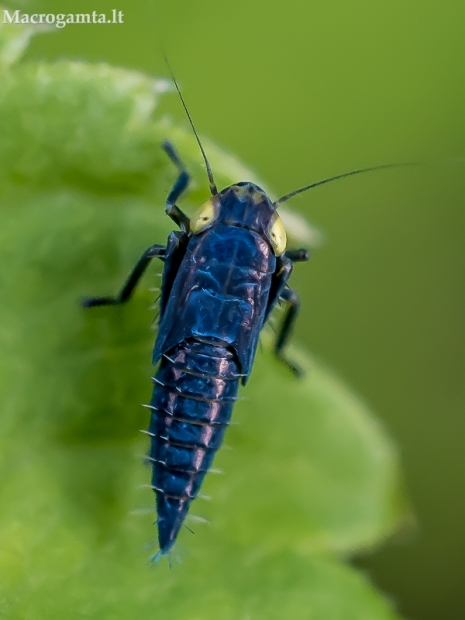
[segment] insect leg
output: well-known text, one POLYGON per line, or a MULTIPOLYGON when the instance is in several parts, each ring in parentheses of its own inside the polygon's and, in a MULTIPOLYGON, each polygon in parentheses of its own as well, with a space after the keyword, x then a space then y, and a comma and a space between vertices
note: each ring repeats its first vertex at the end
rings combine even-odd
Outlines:
POLYGON ((178 169, 179 175, 166 201, 166 214, 184 231, 189 232, 190 220, 187 216, 175 203, 186 189, 188 185, 190 177, 184 165, 173 146, 169 141, 163 141, 162 147, 170 159, 178 169))
POLYGON ((282 291, 280 295, 280 300, 287 302, 288 306, 285 312, 285 316, 278 332, 274 348, 275 355, 289 367, 296 376, 302 376, 303 372, 295 363, 288 359, 283 350, 289 341, 300 308, 300 299, 297 293, 287 286, 282 291))
POLYGON ((291 259, 287 257, 286 253, 285 253, 277 258, 276 272, 273 274, 270 288, 270 292, 265 317, 265 321, 270 317, 271 312, 280 298, 282 293, 293 270, 293 265, 291 259))
POLYGON ((160 316, 163 316, 164 311, 169 298, 174 281, 181 264, 184 258, 189 238, 185 232, 179 231, 174 231, 169 235, 166 248, 164 269, 161 289, 160 312, 160 316))
POLYGON ((166 252, 166 247, 157 244, 148 248, 140 258, 130 274, 120 292, 115 297, 94 297, 86 298, 81 302, 83 307, 88 308, 97 306, 112 305, 116 305, 124 303, 129 300, 138 282, 152 259, 156 257, 164 261, 166 252))
POLYGON ((292 261, 293 262, 304 262, 309 260, 310 255, 308 251, 308 250, 301 248, 303 249, 295 250, 287 250, 285 253, 285 257, 292 261))

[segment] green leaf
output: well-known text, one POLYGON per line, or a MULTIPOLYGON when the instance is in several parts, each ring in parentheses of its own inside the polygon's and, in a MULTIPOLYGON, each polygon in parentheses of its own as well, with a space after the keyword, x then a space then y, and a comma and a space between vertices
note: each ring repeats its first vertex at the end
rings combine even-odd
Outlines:
MULTIPOLYGON (((39 33, 39 29, 29 25, 17 25, 4 22, 8 19, 3 13, 4 7, 0 6, 3 19, 0 23, 0 70, 8 67, 18 61, 26 50, 30 40, 33 35, 39 33)), ((9 15, 13 17, 14 11, 9 9, 9 15)))
MULTIPOLYGON (((398 617, 381 595, 338 558, 381 543, 408 515, 400 486, 396 450, 366 407, 329 371, 303 351, 292 352, 308 373, 299 381, 271 356, 267 334, 248 386, 243 390, 226 441, 234 450, 221 449, 215 465, 225 470, 225 476, 209 475, 203 489, 214 497, 212 503, 193 502, 193 512, 200 512, 212 522, 209 526, 194 524, 195 537, 185 528, 175 549, 185 555, 183 564, 171 572, 165 562, 149 568, 144 544, 155 537, 152 491, 144 487, 150 476, 138 455, 146 451, 147 443, 137 430, 147 427, 147 413, 139 405, 150 398, 151 321, 149 288, 161 284, 157 266, 148 273, 130 305, 83 311, 78 300, 85 295, 115 293, 140 253, 151 243, 163 242, 173 225, 164 213, 164 200, 176 174, 160 147, 163 138, 173 140, 194 175, 193 190, 183 204, 189 211, 209 194, 195 139, 186 124, 180 127, 157 115, 158 100, 168 89, 166 81, 107 66, 62 61, 54 64, 21 63, 6 69, 0 101, 0 198, 0 384, 2 423, 0 429, 0 570, 2 618, 99 618, 223 618, 378 620, 398 617)), ((204 140, 219 186, 255 176, 230 156, 204 140)))

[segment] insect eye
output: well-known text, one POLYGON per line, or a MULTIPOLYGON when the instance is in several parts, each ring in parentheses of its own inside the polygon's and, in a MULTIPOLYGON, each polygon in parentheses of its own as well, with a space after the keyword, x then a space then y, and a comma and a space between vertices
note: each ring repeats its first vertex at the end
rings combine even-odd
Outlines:
POLYGON ((215 220, 217 215, 216 202, 212 197, 199 208, 190 221, 190 229, 193 234, 197 234, 206 228, 215 220))
POLYGON ((279 216, 276 213, 275 216, 271 221, 271 222, 268 234, 269 234, 269 238, 275 253, 278 256, 284 252, 286 248, 287 238, 285 229, 281 220, 279 216))

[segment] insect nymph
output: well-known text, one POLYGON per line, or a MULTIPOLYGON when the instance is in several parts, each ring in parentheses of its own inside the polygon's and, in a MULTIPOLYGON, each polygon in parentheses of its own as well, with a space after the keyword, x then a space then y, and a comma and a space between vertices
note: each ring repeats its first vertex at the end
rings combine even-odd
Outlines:
POLYGON ((211 169, 178 87, 174 80, 206 164, 212 197, 189 219, 176 204, 189 183, 189 176, 172 145, 164 141, 163 148, 178 170, 178 177, 166 201, 166 213, 180 229, 169 234, 166 246, 153 245, 143 253, 117 297, 90 297, 82 302, 85 307, 121 304, 128 300, 151 259, 157 258, 164 262, 161 292, 159 326, 152 361, 158 365, 150 404, 151 418, 148 434, 152 437, 149 457, 152 467, 152 487, 156 495, 159 554, 167 554, 174 544, 180 529, 210 467, 228 426, 240 383, 245 385, 250 374, 260 333, 277 302, 284 302, 286 310, 275 341, 274 352, 298 375, 298 370, 285 356, 283 351, 289 339, 299 309, 299 297, 287 284, 294 262, 309 260, 305 249, 291 251, 286 249, 286 233, 276 207, 292 196, 323 183, 375 168, 352 171, 296 190, 273 202, 261 188, 250 182, 239 182, 218 192, 211 169))
POLYGON ((240 383, 245 384, 249 376, 262 327, 279 298, 289 303, 275 347, 276 354, 285 359, 282 352, 290 334, 298 306, 298 297, 287 285, 293 261, 308 260, 307 251, 286 252, 286 233, 273 203, 256 184, 240 182, 214 194, 190 220, 175 204, 188 182, 188 176, 170 143, 162 146, 181 172, 167 200, 167 213, 181 229, 170 233, 166 246, 154 245, 147 249, 138 262, 118 296, 114 298, 90 298, 83 301, 86 307, 122 303, 128 300, 141 275, 152 258, 157 257, 164 262, 160 304, 160 320, 153 356, 153 364, 159 363, 150 404, 151 420, 148 432, 151 438, 149 458, 153 465, 152 486, 156 494, 158 535, 161 554, 168 552, 174 543, 180 528, 220 445, 229 422, 240 383))

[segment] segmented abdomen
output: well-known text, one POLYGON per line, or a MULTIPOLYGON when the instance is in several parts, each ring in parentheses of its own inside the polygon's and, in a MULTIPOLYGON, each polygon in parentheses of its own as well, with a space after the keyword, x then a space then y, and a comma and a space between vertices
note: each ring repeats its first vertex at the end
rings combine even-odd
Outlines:
POLYGON ((163 355, 155 380, 155 384, 150 407, 152 411, 149 431, 151 438, 150 458, 153 465, 152 484, 156 494, 158 535, 161 553, 166 553, 173 545, 193 499, 197 496, 204 477, 211 465, 215 454, 222 442, 237 394, 240 375, 234 353, 219 342, 205 343, 192 338, 178 345, 163 355))

